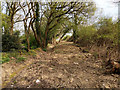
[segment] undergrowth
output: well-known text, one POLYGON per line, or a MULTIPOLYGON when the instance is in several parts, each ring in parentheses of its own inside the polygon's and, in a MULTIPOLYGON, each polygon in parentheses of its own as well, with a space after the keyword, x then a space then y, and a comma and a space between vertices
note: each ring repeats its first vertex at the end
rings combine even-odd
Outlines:
POLYGON ((26 60, 26 56, 29 56, 36 57, 36 53, 37 55, 36 51, 38 51, 38 49, 34 49, 32 50, 31 50, 28 52, 24 50, 19 50, 7 52, 2 52, 2 61, 1 59, 0 63, 4 64, 2 63, 6 63, 10 61, 11 60, 13 60, 17 63, 21 62, 26 60))

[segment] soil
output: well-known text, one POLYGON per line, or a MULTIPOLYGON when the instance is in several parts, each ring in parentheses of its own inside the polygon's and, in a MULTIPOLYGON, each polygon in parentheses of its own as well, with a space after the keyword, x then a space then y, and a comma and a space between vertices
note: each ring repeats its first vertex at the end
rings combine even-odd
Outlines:
POLYGON ((19 64, 15 64, 17 63, 11 61, 11 62, 3 64, 2 66, 3 68, 3 88, 120 88, 119 81, 118 79, 120 75, 116 74, 105 74, 106 70, 102 67, 103 63, 102 59, 98 58, 94 58, 93 54, 86 52, 85 53, 81 52, 80 48, 76 46, 71 42, 62 42, 52 48, 50 48, 45 52, 39 51, 36 58, 30 57, 28 57, 28 60, 19 64))

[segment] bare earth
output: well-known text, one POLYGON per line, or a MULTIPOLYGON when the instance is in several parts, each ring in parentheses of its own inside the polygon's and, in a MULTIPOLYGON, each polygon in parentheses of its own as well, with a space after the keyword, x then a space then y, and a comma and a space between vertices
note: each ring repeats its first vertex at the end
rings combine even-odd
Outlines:
POLYGON ((91 53, 84 53, 80 51, 79 47, 76 47, 73 43, 69 42, 62 42, 53 48, 48 50, 47 52, 38 52, 37 58, 28 57, 28 60, 27 60, 23 63, 18 64, 11 62, 3 64, 3 87, 6 88, 17 88, 15 87, 22 88, 120 88, 120 87, 118 84, 118 78, 120 75, 116 74, 104 74, 105 70, 102 67, 102 60, 98 59, 95 59, 91 53))

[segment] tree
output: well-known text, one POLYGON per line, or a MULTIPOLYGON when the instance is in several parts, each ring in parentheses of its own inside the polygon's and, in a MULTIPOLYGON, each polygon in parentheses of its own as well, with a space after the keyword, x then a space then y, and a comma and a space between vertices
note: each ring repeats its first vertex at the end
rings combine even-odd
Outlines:
POLYGON ((95 7, 93 3, 77 2, 40 2, 34 2, 28 1, 30 2, 19 3, 21 2, 9 2, 11 3, 6 2, 7 4, 6 10, 6 14, 9 16, 10 20, 10 31, 9 29, 11 36, 13 33, 13 25, 18 22, 22 22, 23 20, 24 24, 25 34, 27 42, 28 46, 27 44, 28 52, 30 48, 29 41, 29 33, 31 28, 32 30, 35 38, 40 48, 46 48, 49 42, 54 41, 55 41, 56 37, 58 37, 58 33, 60 36, 60 40, 63 38, 66 33, 73 29, 74 33, 73 35, 75 40, 76 37, 76 33, 75 35, 77 28, 78 30, 77 25, 79 25, 84 16, 89 18, 92 16, 95 9, 95 7), (17 14, 18 10, 19 12, 20 10, 23 12, 20 16, 19 14, 17 19, 15 21, 14 18, 17 14), (23 17, 21 20, 19 17, 20 17, 23 16, 23 17), (62 29, 63 27, 63 31, 62 29), (25 15, 22 15, 23 14, 25 15))
POLYGON ((26 2, 24 2, 22 6, 20 2, 19 4, 24 14, 24 19, 23 20, 24 24, 25 34, 27 42, 27 51, 31 50, 30 49, 30 41, 29 41, 30 27, 32 22, 32 18, 30 14, 31 14, 31 12, 30 3, 26 2), (23 5, 27 6, 25 9, 23 5), (27 9, 27 10, 26 11, 26 9, 27 9))
MULTIPOLYGON (((20 17, 18 14, 18 17, 15 18, 17 18, 16 21, 14 19, 16 15, 16 13, 22 8, 19 6, 19 2, 6 2, 6 6, 7 4, 6 9, 6 16, 7 14, 10 18, 10 33, 12 36, 13 32, 13 28, 15 23, 18 22, 18 21, 20 17)), ((25 7, 25 6, 26 5, 22 6, 25 7)))
POLYGON ((2 25, 1 26, 3 35, 4 34, 9 34, 10 32, 9 33, 10 25, 10 17, 8 15, 1 13, 2 19, 2 25))
POLYGON ((59 43, 62 39, 66 34, 67 33, 71 31, 72 29, 72 22, 70 21, 66 21, 62 26, 63 26, 62 30, 63 29, 61 33, 62 34, 59 40, 59 43))
POLYGON ((101 17, 97 24, 98 29, 97 34, 97 38, 96 39, 98 40, 96 40, 99 46, 100 45, 105 45, 109 44, 111 45, 115 44, 116 46, 118 41, 116 40, 118 40, 117 37, 118 37, 117 34, 118 36, 117 31, 116 24, 113 23, 112 18, 107 18, 103 17, 102 19, 101 17), (111 43, 112 43, 114 44, 110 44, 111 43))
MULTIPOLYGON (((61 2, 63 3, 59 2, 44 2, 46 3, 40 2, 41 3, 37 2, 35 2, 31 4, 35 6, 36 7, 32 8, 34 12, 35 20, 34 19, 33 23, 35 22, 35 28, 33 24, 32 25, 33 26, 31 26, 38 43, 39 43, 40 47, 45 48, 47 47, 49 40, 49 36, 52 31, 56 31, 60 26, 66 19, 68 17, 73 17, 71 16, 75 13, 81 13, 85 16, 87 16, 86 13, 88 12, 88 8, 89 12, 93 12, 94 11, 90 11, 94 9, 90 9, 89 8, 89 7, 92 8, 93 4, 89 3, 87 4, 83 2, 61 2), (43 24, 44 22, 44 26, 43 24)), ((90 15, 89 16, 90 18, 90 15)))
POLYGON ((72 35, 73 39, 73 42, 76 43, 77 35, 76 33, 78 29, 78 25, 83 24, 83 22, 87 22, 87 19, 89 19, 94 15, 96 8, 95 4, 93 2, 89 2, 87 3, 81 3, 83 4, 81 8, 78 12, 74 12, 73 15, 72 22, 73 20, 73 37, 72 35))

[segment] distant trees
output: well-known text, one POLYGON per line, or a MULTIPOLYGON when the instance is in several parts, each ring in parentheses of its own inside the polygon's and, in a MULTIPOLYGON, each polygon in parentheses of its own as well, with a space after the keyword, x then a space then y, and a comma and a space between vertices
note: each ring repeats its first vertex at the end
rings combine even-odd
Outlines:
POLYGON ((20 21, 23 21, 24 25, 25 35, 27 42, 27 51, 31 50, 30 49, 30 43, 29 39, 30 29, 33 17, 31 16, 31 12, 30 3, 26 2, 22 3, 23 4, 19 3, 19 5, 21 8, 23 12, 23 16, 24 16, 23 20, 20 21), (27 7, 26 8, 26 6, 27 6, 27 7))
POLYGON ((68 21, 67 21, 61 26, 63 26, 62 30, 63 29, 61 33, 61 35, 59 41, 59 43, 66 34, 67 33, 71 31, 73 26, 72 22, 68 21))
POLYGON ((21 48, 19 34, 20 36, 20 32, 18 31, 12 32, 12 36, 10 33, 11 27, 11 21, 9 16, 5 14, 2 13, 1 16, 2 14, 2 26, 1 24, 2 32, 2 51, 9 51, 13 49, 20 49, 21 48))

